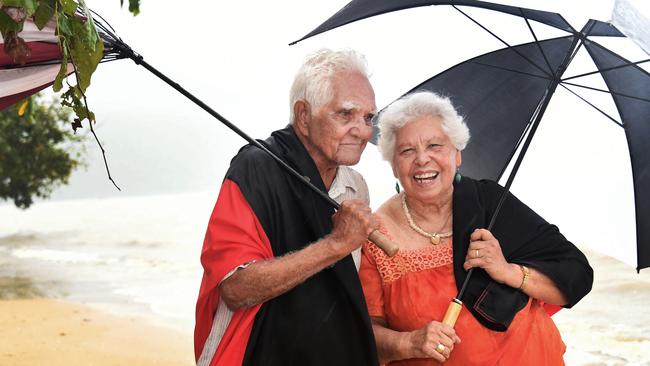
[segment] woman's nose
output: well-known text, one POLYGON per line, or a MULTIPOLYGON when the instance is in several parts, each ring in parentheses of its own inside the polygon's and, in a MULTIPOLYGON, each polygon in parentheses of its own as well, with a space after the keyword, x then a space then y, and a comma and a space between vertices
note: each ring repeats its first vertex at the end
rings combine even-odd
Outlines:
POLYGON ((419 151, 416 151, 416 163, 420 165, 425 165, 430 160, 428 155, 427 155, 425 151, 421 150, 417 150, 419 151))

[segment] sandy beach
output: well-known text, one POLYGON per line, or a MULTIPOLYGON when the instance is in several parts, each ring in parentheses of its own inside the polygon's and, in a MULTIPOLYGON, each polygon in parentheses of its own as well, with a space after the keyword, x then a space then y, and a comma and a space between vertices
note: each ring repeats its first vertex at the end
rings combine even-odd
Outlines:
POLYGON ((0 300, 0 365, 6 366, 19 365, 95 365, 99 366, 118 365, 193 365, 192 335, 153 325, 143 318, 112 315, 87 306, 67 301, 40 298, 24 299, 0 300))

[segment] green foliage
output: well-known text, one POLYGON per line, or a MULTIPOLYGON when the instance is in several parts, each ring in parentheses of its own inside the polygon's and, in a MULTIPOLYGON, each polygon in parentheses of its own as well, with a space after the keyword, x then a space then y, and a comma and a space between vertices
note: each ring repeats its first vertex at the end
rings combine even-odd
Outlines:
POLYGON ((74 0, 58 0, 62 9, 64 14, 71 16, 74 16, 78 6, 77 2, 74 0))
POLYGON ((81 91, 84 92, 90 84, 90 79, 96 68, 103 56, 104 45, 99 36, 95 27, 92 17, 84 3, 80 0, 86 16, 86 20, 82 21, 80 17, 72 17, 70 22, 72 34, 60 35, 58 37, 65 37, 67 42, 71 57, 76 69, 78 85, 81 91))
POLYGON ((23 24, 15 21, 8 15, 4 11, 0 11, 0 32, 6 39, 6 35, 19 32, 22 30, 23 24))
MULTIPOLYGON (((1 0, 2 8, 0 12, 0 31, 5 41, 5 52, 13 58, 15 63, 22 64, 27 60, 31 52, 22 39, 17 35, 22 29, 25 18, 33 17, 36 26, 41 30, 52 18, 56 24, 56 33, 58 37, 62 55, 61 66, 54 82, 54 90, 58 92, 63 88, 63 82, 69 74, 68 64, 72 63, 74 67, 74 73, 77 81, 77 85, 69 85, 69 89, 63 96, 63 103, 74 108, 78 118, 82 121, 86 118, 94 122, 94 115, 88 109, 83 96, 91 82, 91 78, 103 56, 104 45, 98 33, 91 13, 83 0, 1 0), (81 104, 85 108, 78 108, 81 104)), ((140 0, 129 0, 129 10, 135 16, 139 13, 140 0)), ((122 5, 125 0, 120 0, 122 5)))
POLYGON ((49 20, 53 18, 56 7, 56 0, 48 0, 46 1, 41 1, 39 5, 34 14, 34 21, 38 28, 42 30, 49 20))
POLYGON ((33 14, 36 10, 37 6, 37 3, 41 1, 37 0, 3 0, 2 2, 3 6, 14 7, 22 8, 26 10, 28 14, 29 15, 33 14))
MULTIPOLYGON (((140 10, 139 8, 140 4, 140 0, 129 0, 129 11, 135 16, 139 14, 140 10)), ((124 2, 124 0, 119 0, 121 1, 121 5, 123 6, 124 2)))
POLYGON ((74 86, 69 88, 66 92, 62 94, 62 100, 61 105, 72 108, 75 113, 77 117, 80 121, 87 119, 91 121, 95 121, 94 113, 89 111, 81 100, 82 96, 78 86, 74 86))
POLYGON ((81 164, 80 156, 83 149, 79 143, 80 137, 73 134, 69 127, 70 111, 51 102, 43 100, 36 95, 28 99, 29 104, 19 103, 0 112, 0 199, 13 201, 17 207, 25 209, 32 205, 34 197, 47 198, 55 187, 61 184, 66 184, 72 171, 81 164))
POLYGON ((68 62, 72 62, 74 66, 74 71, 77 81, 76 85, 70 85, 68 91, 62 95, 63 104, 73 108, 79 120, 89 119, 89 121, 94 122, 94 114, 88 110, 87 106, 82 100, 85 92, 91 82, 91 78, 103 56, 104 45, 98 34, 92 16, 83 0, 79 0, 78 4, 72 0, 56 0, 63 2, 64 12, 55 14, 57 21, 57 34, 62 48, 62 60, 59 72, 54 82, 54 92, 62 89, 64 80, 68 74, 68 62), (75 16, 73 11, 69 14, 73 6, 68 3, 74 3, 75 10, 79 6, 84 14, 85 18, 75 16))

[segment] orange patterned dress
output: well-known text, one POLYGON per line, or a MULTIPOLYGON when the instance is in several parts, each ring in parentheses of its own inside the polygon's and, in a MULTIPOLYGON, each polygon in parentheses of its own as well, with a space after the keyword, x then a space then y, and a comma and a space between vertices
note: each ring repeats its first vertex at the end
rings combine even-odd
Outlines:
MULTIPOLYGON (((434 320, 441 321, 451 300, 457 292, 453 271, 451 240, 447 240, 438 246, 430 246, 413 250, 402 249, 392 258, 370 242, 365 244, 359 273, 370 316, 385 318, 389 327, 397 331, 411 331, 419 329, 434 320)), ((454 327, 462 342, 456 345, 445 365, 482 365, 564 365, 563 355, 566 348, 553 321, 537 300, 531 300, 515 317, 507 332, 497 332, 486 328, 477 321, 464 306, 454 327)), ((437 361, 430 359, 410 359, 390 363, 390 365, 439 365, 437 361)))

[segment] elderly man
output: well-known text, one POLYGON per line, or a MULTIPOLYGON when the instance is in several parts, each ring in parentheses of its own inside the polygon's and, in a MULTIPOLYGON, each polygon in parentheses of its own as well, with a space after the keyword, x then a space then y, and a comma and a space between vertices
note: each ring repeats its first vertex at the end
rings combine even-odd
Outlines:
POLYGON ((296 179, 285 173, 277 163, 259 149, 246 145, 234 158, 224 181, 206 233, 201 259, 205 270, 198 300, 195 334, 195 354, 200 365, 377 365, 376 351, 372 330, 357 273, 359 248, 377 225, 368 206, 368 191, 362 176, 347 166, 357 164, 371 134, 371 121, 376 110, 374 92, 369 82, 364 57, 355 52, 322 50, 307 58, 295 77, 290 96, 291 125, 275 132, 263 144, 342 205, 336 215, 330 206, 296 179))

